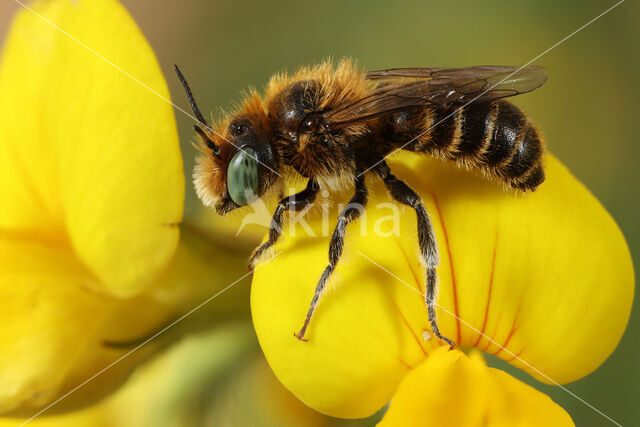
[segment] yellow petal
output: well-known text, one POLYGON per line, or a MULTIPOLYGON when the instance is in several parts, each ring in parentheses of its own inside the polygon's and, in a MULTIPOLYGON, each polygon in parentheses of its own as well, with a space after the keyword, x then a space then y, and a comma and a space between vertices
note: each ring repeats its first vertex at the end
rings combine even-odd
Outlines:
POLYGON ((479 353, 468 357, 459 351, 450 351, 442 347, 430 355, 424 362, 409 373, 400 384, 389 408, 380 424, 381 427, 401 426, 406 427, 416 426, 477 427, 518 426, 574 426, 573 422, 567 413, 547 396, 501 371, 487 368, 479 353))
MULTIPOLYGON (((121 299, 91 291, 95 278, 64 248, 54 248, 42 243, 0 239, 0 299, 3 303, 0 312, 0 384, 0 413, 33 414, 33 409, 41 408, 87 380, 187 311, 192 309, 226 287, 239 277, 238 270, 247 271, 242 258, 205 238, 198 232, 187 228, 182 234, 178 249, 161 280, 155 282, 144 292, 134 298, 121 299), (225 265, 228 271, 219 273, 219 265, 225 265)), ((178 329, 174 327, 119 362, 58 403, 50 412, 66 412, 98 400, 120 386, 134 367, 156 349, 156 344, 167 342, 178 329)), ((196 314, 209 319, 246 306, 246 291, 235 300, 225 297, 224 304, 210 304, 196 314)), ((248 279, 236 285, 248 290, 248 279)), ((183 326, 197 316, 192 315, 178 326, 183 326)))
MULTIPOLYGON (((0 239, 0 299, 3 303, 0 312, 0 382, 4 385, 0 389, 0 413, 30 413, 45 406, 87 380, 122 356, 130 347, 110 346, 109 342, 127 340, 147 336, 174 316, 175 308, 168 304, 163 304, 144 294, 130 300, 124 300, 92 292, 96 280, 67 249, 29 241, 0 239)), ((120 385, 135 365, 154 349, 152 343, 119 363, 107 372, 84 385, 81 392, 72 394, 56 405, 55 412, 73 409, 102 397, 120 385)))
MULTIPOLYGON (((255 347, 254 333, 250 325, 243 321, 226 323, 186 337, 139 368, 119 390, 96 404, 73 412, 38 417, 29 422, 29 426, 37 427, 106 426, 132 427, 161 425, 166 426, 219 425, 243 426, 248 425, 279 426, 335 426, 335 419, 324 416, 304 405, 287 391, 277 380, 255 347), (240 395, 242 404, 238 404, 240 395)), ((24 418, 0 418, 0 427, 16 427, 25 422, 24 418)))
POLYGON ((36 407, 51 400, 84 351, 84 346, 113 308, 115 303, 89 291, 92 279, 78 264, 68 251, 51 248, 41 244, 24 242, 18 243, 0 239, 0 299, 3 303, 0 312, 0 341, 2 345, 0 358, 0 413, 20 407, 36 407))
POLYGON ((114 0, 80 1, 55 0, 34 2, 31 6, 36 12, 67 33, 63 33, 29 11, 22 10, 17 14, 4 48, 0 77, 0 178, 3 187, 0 193, 0 229, 10 229, 15 233, 70 245, 77 256, 98 279, 96 287, 119 296, 129 296, 142 290, 173 255, 178 239, 177 223, 181 220, 184 188, 181 158, 172 106, 69 37, 73 37, 124 70, 162 96, 168 98, 167 87, 153 53, 134 22, 123 8, 114 0))
MULTIPOLYGON (((61 414, 54 410, 30 420, 28 425, 41 426, 102 426, 183 425, 201 414, 195 408, 201 400, 194 399, 195 393, 207 394, 209 382, 223 382, 227 379, 228 369, 254 351, 251 331, 247 324, 242 323, 200 334, 192 335, 151 360, 134 373, 118 391, 94 404, 71 412, 61 414)), ((0 418, 0 427, 20 426, 28 417, 0 418)))
MULTIPOLYGON (((25 411, 43 406, 78 385, 124 354, 126 349, 108 346, 107 342, 144 336, 176 314, 178 304, 159 300, 154 292, 158 274, 165 269, 176 249, 184 192, 181 158, 171 106, 70 38, 76 38, 165 97, 169 94, 154 55, 134 22, 119 4, 112 0, 79 1, 54 0, 29 3, 39 16, 22 9, 17 13, 4 47, 0 69, 0 221, 1 342, 0 365, 2 388, 0 392, 0 412, 25 411), (49 24, 57 25, 64 33, 49 24)), ((56 410, 97 399, 120 384, 146 351, 140 351, 83 388, 83 394, 74 394, 56 406, 56 410)))
MULTIPOLYGON (((391 169, 421 194, 432 217, 441 254, 438 320, 443 334, 463 346, 472 346, 491 352, 547 382, 569 382, 585 376, 598 367, 615 348, 627 324, 633 296, 634 275, 629 252, 619 228, 600 204, 553 156, 546 157, 547 179, 534 194, 522 195, 507 193, 498 185, 439 161, 415 156, 405 162, 391 162, 391 169)), ((381 223, 394 209, 382 185, 373 184, 366 219, 350 225, 344 254, 335 273, 330 289, 321 301, 307 334, 309 342, 299 342, 292 336, 302 324, 319 276, 326 265, 329 237, 318 220, 311 223, 315 236, 310 238, 301 225, 283 237, 278 258, 256 271, 252 288, 252 313, 258 338, 272 369, 285 386, 307 404, 327 414, 343 417, 366 417, 382 407, 390 398, 402 377, 440 343, 423 339, 423 332, 431 333, 423 301, 424 273, 418 261, 415 215, 410 209, 400 208, 399 234, 388 237, 379 232, 392 230, 392 222, 381 223)), ((333 208, 329 218, 335 218, 338 212, 333 208)))

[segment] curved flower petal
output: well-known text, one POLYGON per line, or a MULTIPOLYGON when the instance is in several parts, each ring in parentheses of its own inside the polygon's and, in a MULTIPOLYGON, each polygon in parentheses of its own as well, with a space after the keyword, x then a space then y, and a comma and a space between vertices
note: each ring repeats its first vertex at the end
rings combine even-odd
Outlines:
POLYGON ((59 0, 33 2, 31 8, 67 33, 63 33, 29 11, 22 10, 17 14, 4 48, 0 79, 0 178, 4 188, 0 193, 0 230, 8 229, 26 236, 34 235, 72 247, 77 256, 98 279, 100 289, 119 296, 131 296, 147 286, 174 253, 178 237, 177 223, 181 220, 184 195, 184 178, 172 106, 69 37, 74 37, 164 97, 169 98, 167 87, 153 53, 134 22, 116 1, 106 0, 73 3, 59 0))
MULTIPOLYGON (((324 416, 303 404, 284 388, 277 380, 256 347, 254 332, 252 326, 242 321, 220 323, 197 334, 190 334, 139 368, 118 391, 93 405, 71 412, 60 414, 48 414, 29 421, 28 425, 33 427, 140 426, 254 425, 273 426, 336 426, 335 419, 324 416), (238 404, 240 395, 242 404, 238 404)), ((0 418, 0 427, 16 427, 26 422, 25 418, 0 418)))
MULTIPOLYGON (((392 170, 421 194, 432 217, 441 252, 439 309, 438 315, 441 331, 462 346, 476 346, 516 365, 542 381, 564 383, 578 379, 596 369, 614 349, 627 324, 633 296, 634 277, 630 254, 620 230, 602 206, 553 156, 546 158, 547 181, 534 193, 523 196, 505 192, 497 185, 434 159, 415 157, 404 163, 391 163, 392 170)), ((415 215, 405 208, 399 216, 398 233, 393 233, 393 209, 382 185, 373 186, 365 220, 350 225, 345 252, 334 275, 332 288, 321 302, 307 334, 309 343, 299 342, 291 335, 301 327, 319 276, 326 265, 329 239, 319 220, 311 223, 316 237, 310 237, 300 225, 282 239, 279 258, 255 271, 251 300, 254 323, 261 346, 277 377, 301 400, 320 411, 339 417, 362 417, 372 414, 388 401, 402 377, 440 343, 423 339, 423 332, 431 333, 423 301, 424 273, 418 261, 415 215)))
MULTIPOLYGON (((19 415, 28 414, 30 410, 44 406, 100 371, 140 343, 152 333, 237 279, 237 271, 244 268, 244 263, 237 255, 212 243, 188 228, 183 231, 176 255, 169 264, 163 277, 135 298, 122 299, 90 291, 95 279, 77 260, 71 252, 36 242, 0 239, 0 299, 3 303, 0 312, 0 385, 0 413, 20 410, 19 415), (220 273, 218 265, 225 265, 229 271, 220 273)), ((83 406, 101 398, 123 383, 133 367, 157 349, 154 345, 170 333, 165 333, 83 386, 82 390, 69 396, 55 406, 56 412, 63 412, 83 406)), ((223 306, 214 305, 206 316, 220 315, 237 307, 227 298, 223 306)), ((240 298, 239 304, 246 305, 246 298, 240 298)))
MULTIPOLYGON (((70 38, 76 38, 167 98, 168 92, 154 55, 134 22, 119 4, 112 0, 82 1, 50 0, 29 4, 39 16, 22 9, 16 16, 5 44, 0 69, 0 230, 0 339, 2 350, 0 354, 0 412, 22 413, 43 406, 61 394, 70 390, 121 356, 127 350, 107 343, 144 336, 175 315, 180 302, 159 300, 157 276, 165 269, 176 252, 184 193, 182 163, 171 106, 70 38)), ((120 383, 141 358, 133 356, 86 386, 81 396, 87 399, 100 397, 120 383)), ((74 405, 76 394, 59 406, 74 405)))
POLYGON ((19 406, 37 406, 50 400, 57 390, 54 385, 62 382, 84 348, 79 344, 87 341, 114 306, 114 302, 88 291, 86 287, 92 280, 86 271, 82 270, 71 253, 31 242, 12 242, 1 239, 0 246, 0 299, 3 303, 0 313, 0 341, 2 345, 0 358, 0 412, 5 412, 19 406), (75 324, 83 327, 68 327, 75 324))
POLYGON ((388 410, 379 426, 445 426, 449 427, 546 426, 574 426, 573 422, 567 413, 547 396, 542 393, 499 370, 487 368, 481 356, 477 352, 468 357, 459 351, 451 351, 441 348, 432 353, 424 362, 409 373, 401 382, 388 410))

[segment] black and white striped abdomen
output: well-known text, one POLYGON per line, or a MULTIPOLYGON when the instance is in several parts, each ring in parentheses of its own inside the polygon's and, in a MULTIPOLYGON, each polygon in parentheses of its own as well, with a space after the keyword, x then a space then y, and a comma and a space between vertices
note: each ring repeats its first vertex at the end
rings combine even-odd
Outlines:
POLYGON ((392 142, 402 144, 414 139, 404 149, 426 153, 439 157, 454 160, 466 166, 480 169, 490 176, 521 190, 533 190, 545 180, 542 162, 544 147, 537 131, 527 118, 515 105, 503 100, 473 103, 462 108, 454 109, 435 109, 420 111, 394 113, 387 122, 387 135, 392 142))

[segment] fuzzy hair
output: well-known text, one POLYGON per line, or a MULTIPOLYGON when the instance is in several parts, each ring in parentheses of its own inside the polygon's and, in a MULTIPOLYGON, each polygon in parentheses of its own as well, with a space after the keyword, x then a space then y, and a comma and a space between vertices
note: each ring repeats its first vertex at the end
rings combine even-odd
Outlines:
POLYGON ((234 114, 225 114, 209 129, 203 129, 210 140, 220 147, 220 153, 216 155, 207 147, 206 140, 198 138, 196 147, 199 152, 196 158, 196 164, 193 174, 193 180, 197 195, 206 206, 214 207, 226 192, 226 173, 229 162, 238 149, 232 142, 232 138, 229 131, 229 126, 235 116, 242 116, 250 120, 255 125, 267 127, 267 116, 264 101, 254 89, 246 95, 243 102, 234 114))
MULTIPOLYGON (((238 149, 231 143, 232 138, 229 132, 229 125, 234 118, 241 116, 251 121, 254 126, 269 130, 269 106, 289 85, 302 80, 313 80, 319 82, 321 88, 313 102, 321 110, 328 109, 349 99, 358 99, 364 96, 372 86, 371 82, 367 81, 355 63, 349 59, 342 59, 335 68, 330 58, 314 66, 306 66, 291 74, 284 72, 275 74, 269 81, 262 96, 255 90, 250 90, 232 113, 223 115, 210 129, 204 129, 207 135, 220 149, 220 154, 214 155, 206 145, 206 140, 199 139, 196 145, 199 152, 193 174, 193 180, 197 195, 206 206, 215 207, 226 192, 226 171, 231 158, 238 149)), ((318 164, 317 177, 322 186, 333 191, 350 183, 349 179, 341 179, 318 164)), ((347 128, 338 143, 343 142, 348 138, 362 135, 368 131, 365 125, 357 125, 347 128)), ((351 172, 352 166, 348 162, 335 161, 346 168, 345 172, 351 172)))

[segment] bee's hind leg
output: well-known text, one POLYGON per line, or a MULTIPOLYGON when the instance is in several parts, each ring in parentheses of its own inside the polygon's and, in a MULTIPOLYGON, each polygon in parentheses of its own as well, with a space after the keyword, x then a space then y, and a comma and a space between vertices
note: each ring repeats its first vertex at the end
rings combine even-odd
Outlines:
POLYGON ((437 325, 436 313, 435 309, 437 304, 437 289, 438 281, 436 269, 439 263, 439 253, 434 231, 429 215, 420 196, 403 181, 394 176, 391 172, 386 162, 382 162, 377 168, 377 172, 382 178, 392 198, 398 202, 411 207, 415 210, 417 218, 417 226, 420 250, 422 259, 426 267, 427 275, 425 290, 425 303, 427 307, 429 321, 434 335, 438 338, 446 342, 452 349, 455 345, 454 342, 441 334, 437 325))
POLYGON ((314 295, 304 323, 301 329, 295 336, 302 341, 307 341, 304 337, 305 333, 327 283, 328 279, 334 270, 343 251, 344 242, 347 224, 356 219, 363 213, 367 200, 367 190, 364 175, 361 175, 356 178, 355 187, 355 193, 352 197, 347 205, 339 215, 337 225, 332 235, 329 250, 329 263, 323 272, 319 281, 316 287, 314 295))
POLYGON ((313 203, 319 190, 318 184, 313 179, 309 179, 307 186, 303 191, 284 198, 278 203, 271 222, 267 241, 263 243, 254 250, 249 261, 249 270, 253 270, 256 262, 262 255, 267 250, 275 244, 280 236, 282 231, 283 213, 286 211, 300 211, 313 203))

